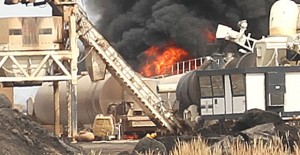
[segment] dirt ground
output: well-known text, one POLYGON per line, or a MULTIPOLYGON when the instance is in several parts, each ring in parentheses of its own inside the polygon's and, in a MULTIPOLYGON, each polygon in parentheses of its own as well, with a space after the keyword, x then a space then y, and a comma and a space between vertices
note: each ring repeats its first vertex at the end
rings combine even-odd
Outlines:
POLYGON ((106 155, 115 155, 125 151, 132 152, 133 149, 138 142, 137 140, 110 141, 99 141, 84 143, 85 142, 80 142, 72 144, 67 140, 62 139, 57 137, 51 132, 32 120, 32 119, 16 110, 11 109, 11 104, 7 98, 0 93, 0 155, 94 155, 92 154, 99 155, 97 154, 106 155))
POLYGON ((66 141, 60 139, 37 123, 31 120, 30 118, 16 110, 11 109, 11 105, 7 98, 0 94, 0 154, 3 155, 51 155, 82 154, 82 150, 71 145, 66 141))
MULTIPOLYGON (((188 141, 192 139, 191 135, 158 137, 156 140, 145 138, 138 140, 104 141, 98 141, 86 143, 80 142, 73 144, 71 144, 66 140, 61 139, 55 136, 54 134, 35 122, 25 115, 15 110, 11 109, 10 103, 7 98, 0 94, 0 155, 101 155, 117 155, 122 152, 126 151, 130 153, 134 150, 139 152, 148 151, 149 149, 161 151, 166 153, 171 150, 178 140, 188 141)), ((291 147, 295 144, 300 144, 298 134, 299 130, 294 127, 285 124, 279 115, 261 110, 250 110, 244 113, 240 120, 237 121, 232 129, 239 135, 243 135, 243 140, 253 140, 254 135, 264 134, 263 129, 259 128, 253 132, 257 125, 266 125, 272 128, 272 132, 267 132, 270 136, 279 134, 280 137, 285 136, 287 139, 281 139, 284 145, 291 147), (286 136, 286 131, 290 134, 287 138, 286 136), (252 129, 250 133, 249 129, 252 129)), ((214 129, 212 128, 208 128, 205 130, 200 130, 201 135, 206 132, 214 129)), ((231 135, 232 139, 237 136, 231 135)), ((247 142, 251 145, 252 141, 247 142)))
POLYGON ((78 146, 83 148, 84 151, 88 153, 91 153, 91 150, 95 151, 96 153, 101 152, 101 155, 116 155, 124 151, 132 152, 132 151, 137 143, 138 143, 138 140, 121 140, 119 141, 103 141, 85 142, 79 142, 73 145, 78 147, 78 146))

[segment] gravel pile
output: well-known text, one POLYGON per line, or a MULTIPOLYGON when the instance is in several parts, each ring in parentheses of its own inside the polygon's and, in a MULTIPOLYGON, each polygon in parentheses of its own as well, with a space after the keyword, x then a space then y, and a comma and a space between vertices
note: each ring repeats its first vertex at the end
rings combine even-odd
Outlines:
POLYGON ((0 154, 7 155, 39 155, 46 154, 57 155, 64 154, 62 155, 71 154, 69 155, 78 154, 82 154, 81 149, 73 147, 66 142, 62 140, 57 137, 52 133, 37 123, 31 120, 30 118, 16 110, 11 110, 11 104, 5 95, 0 94, 0 154))

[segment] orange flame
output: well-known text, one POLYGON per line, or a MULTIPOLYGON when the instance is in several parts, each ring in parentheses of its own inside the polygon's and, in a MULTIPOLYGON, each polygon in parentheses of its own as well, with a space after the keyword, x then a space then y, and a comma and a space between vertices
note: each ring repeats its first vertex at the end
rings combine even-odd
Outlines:
POLYGON ((161 48, 157 46, 152 46, 145 51, 146 57, 147 55, 148 62, 141 67, 141 74, 147 77, 149 77, 157 75, 163 75, 167 73, 170 71, 173 64, 179 61, 182 61, 188 58, 188 52, 181 48, 180 48, 173 44, 168 44, 165 48, 161 48))
POLYGON ((207 39, 207 42, 210 43, 214 43, 216 41, 216 37, 214 33, 212 32, 207 28, 205 30, 204 28, 204 33, 207 39))

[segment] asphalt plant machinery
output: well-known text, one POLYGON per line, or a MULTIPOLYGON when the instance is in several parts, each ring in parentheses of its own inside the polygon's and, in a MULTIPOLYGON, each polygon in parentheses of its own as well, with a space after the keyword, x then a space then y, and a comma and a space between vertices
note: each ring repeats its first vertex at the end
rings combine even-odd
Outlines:
POLYGON ((177 133, 182 131, 182 125, 164 105, 161 100, 145 83, 133 70, 120 55, 96 29, 87 17, 85 12, 80 7, 75 0, 49 0, 36 2, 33 0, 6 0, 5 4, 13 4, 22 3, 27 5, 32 4, 35 6, 49 4, 53 10, 53 17, 32 17, 12 18, 0 19, 0 26, 8 28, 1 31, 4 37, 0 41, 0 66, 3 70, 3 74, 0 78, 0 82, 11 83, 16 85, 20 85, 24 84, 28 85, 39 84, 45 81, 52 81, 53 83, 55 118, 55 134, 59 136, 60 118, 59 95, 59 81, 67 81, 68 95, 67 94, 68 114, 68 137, 74 137, 77 132, 77 67, 79 51, 77 45, 77 39, 82 41, 86 50, 86 64, 91 80, 95 81, 104 79, 105 73, 108 70, 127 91, 143 110, 162 132, 167 133, 177 133))

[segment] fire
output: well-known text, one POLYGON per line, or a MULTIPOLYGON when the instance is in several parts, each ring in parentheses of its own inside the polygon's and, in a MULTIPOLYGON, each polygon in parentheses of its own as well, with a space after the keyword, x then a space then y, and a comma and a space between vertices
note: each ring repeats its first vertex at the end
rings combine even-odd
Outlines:
POLYGON ((152 46, 145 51, 145 55, 147 56, 147 61, 141 68, 141 74, 147 77, 149 77, 157 75, 163 75, 169 72, 170 71, 173 64, 179 61, 183 61, 189 57, 188 52, 181 48, 180 48, 173 44, 168 44, 167 46, 163 48, 156 46, 152 46))
POLYGON ((214 33, 212 32, 207 28, 205 30, 204 28, 204 33, 207 39, 207 42, 210 43, 214 43, 216 41, 216 37, 214 33))

